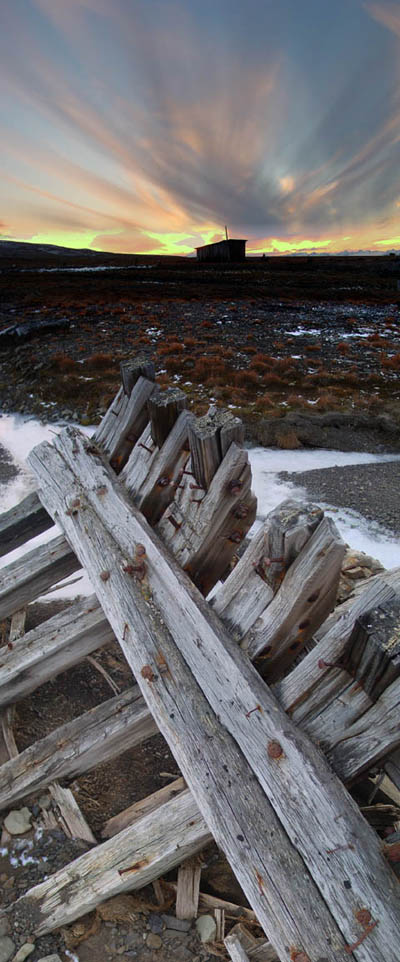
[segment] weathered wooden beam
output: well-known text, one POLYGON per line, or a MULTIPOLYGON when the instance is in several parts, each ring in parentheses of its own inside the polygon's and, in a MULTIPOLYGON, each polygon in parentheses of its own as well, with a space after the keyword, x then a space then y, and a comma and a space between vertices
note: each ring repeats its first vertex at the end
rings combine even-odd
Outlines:
POLYGON ((56 779, 68 778, 72 779, 128 749, 133 747, 157 733, 157 727, 136 686, 115 697, 108 700, 60 727, 32 745, 0 767, 0 810, 8 807, 29 794, 41 791, 56 779))
MULTIPOLYGON (((15 705, 10 705, 0 711, 0 766, 18 755, 18 750, 13 731, 13 727, 15 714, 15 705)), ((26 618, 26 609, 24 608, 15 613, 12 618, 9 633, 8 644, 6 650, 12 649, 19 639, 23 636, 26 618)), ((0 653, 0 666, 1 664, 1 651, 0 653)))
POLYGON ((226 570, 238 546, 243 540, 255 518, 257 501, 251 491, 251 472, 247 453, 233 443, 212 480, 207 492, 198 489, 191 472, 191 462, 189 462, 174 500, 164 514, 157 526, 157 531, 163 541, 170 549, 181 566, 186 571, 205 596, 226 570))
POLYGON ((7 646, 0 649, 0 706, 5 706, 25 697, 50 678, 76 664, 93 651, 113 640, 115 636, 105 617, 96 597, 92 595, 66 609, 29 632, 18 641, 14 640, 11 651, 7 646))
POLYGON ((121 378, 123 390, 126 396, 130 396, 132 392, 133 388, 140 376, 150 381, 155 381, 155 369, 154 362, 146 354, 142 354, 121 362, 120 367, 121 378))
POLYGON ((185 861, 179 866, 177 881, 176 910, 176 918, 184 920, 192 920, 197 917, 199 900, 201 872, 201 863, 198 857, 195 856, 185 861))
POLYGON ((346 660, 346 667, 349 673, 370 697, 372 701, 376 701, 379 696, 400 675, 400 591, 389 601, 365 612, 358 618, 352 637, 352 644, 346 660))
POLYGON ((175 867, 185 858, 194 854, 211 841, 211 835, 195 804, 190 792, 186 791, 136 822, 133 826, 81 856, 38 885, 32 888, 14 904, 11 919, 20 925, 25 937, 42 935, 71 922, 95 908, 98 904, 120 893, 139 889, 175 867))
POLYGON ((269 681, 275 681, 299 654, 316 629, 326 618, 334 606, 345 549, 345 545, 332 520, 326 517, 320 523, 300 552, 284 578, 278 591, 253 628, 244 638, 242 645, 252 659, 263 653, 263 672, 269 681))
POLYGON ((244 440, 244 427, 240 419, 232 416, 231 412, 220 409, 214 409, 191 423, 189 433, 189 440, 193 473, 197 483, 200 487, 207 491, 216 472, 232 442, 241 445, 244 440))
POLYGON ((180 388, 172 387, 166 390, 153 395, 149 400, 147 406, 150 419, 151 435, 154 444, 161 449, 179 416, 187 407, 187 396, 180 388))
POLYGON ((237 923, 231 930, 224 942, 230 956, 234 962, 241 962, 242 958, 246 959, 250 962, 279 962, 272 945, 263 939, 255 937, 243 923, 237 923), (245 955, 240 955, 241 951, 245 955))
POLYGON ((27 541, 53 526, 53 522, 34 491, 16 505, 0 515, 0 556, 7 554, 27 541))
POLYGON ((159 521, 164 511, 173 500, 175 496, 176 489, 182 481, 184 469, 189 458, 188 443, 188 427, 193 417, 188 411, 182 411, 179 415, 161 449, 156 448, 150 452, 148 446, 150 439, 150 426, 148 426, 147 435, 142 443, 142 448, 135 447, 121 477, 128 492, 149 522, 153 526, 159 521))
POLYGON ((52 802, 52 807, 48 809, 43 808, 41 814, 42 823, 46 830, 51 830, 61 828, 65 835, 70 838, 75 838, 82 839, 92 844, 96 844, 96 839, 81 811, 70 789, 63 788, 55 781, 48 789, 52 802))
POLYGON ((400 791, 400 750, 396 750, 386 759, 383 767, 385 772, 399 791, 400 791))
POLYGON ((282 578, 323 518, 323 511, 314 504, 303 505, 296 501, 290 499, 283 502, 270 513, 263 525, 251 540, 246 550, 229 576, 219 588, 211 602, 212 606, 236 638, 241 639, 271 602, 282 581, 282 578))
POLYGON ((370 767, 378 765, 381 760, 393 750, 400 747, 400 680, 398 677, 380 697, 378 701, 353 724, 348 727, 334 739, 327 753, 328 758, 334 768, 340 767, 344 780, 348 782, 352 781, 370 767))
MULTIPOLYGON (((129 826, 134 824, 137 820, 154 811, 166 802, 185 791, 187 787, 183 778, 179 778, 170 784, 160 789, 156 792, 133 804, 121 812, 107 820, 102 831, 102 837, 107 838, 114 836, 129 826)), ((143 698, 143 707, 148 711, 146 704, 143 698)), ((152 713, 148 712, 150 718, 152 713)))
POLYGON ((122 386, 93 436, 92 443, 100 447, 117 473, 124 467, 134 446, 142 433, 148 420, 147 403, 152 394, 159 390, 152 380, 140 376, 134 385, 129 397, 125 394, 122 386))
POLYGON ((17 611, 49 588, 80 568, 80 564, 63 535, 60 535, 48 542, 28 552, 0 571, 0 621, 17 611))
POLYGON ((224 941, 225 946, 232 962, 249 962, 249 957, 246 952, 241 943, 237 935, 233 934, 234 935, 228 935, 224 941))
POLYGON ((37 475, 46 481, 45 503, 55 518, 66 496, 87 489, 84 511, 65 517, 65 527, 81 560, 92 577, 100 598, 145 696, 217 840, 233 863, 239 880, 274 946, 285 960, 291 944, 297 952, 323 952, 327 960, 345 958, 350 947, 366 932, 357 932, 354 921, 360 902, 367 905, 371 918, 384 924, 369 928, 364 959, 396 960, 393 951, 398 914, 393 877, 383 858, 378 841, 314 746, 292 725, 241 651, 230 641, 194 587, 171 562, 154 535, 133 507, 130 511, 120 488, 113 481, 109 470, 87 456, 84 439, 65 430, 56 441, 57 451, 43 444, 29 458, 37 475), (139 540, 146 557, 144 575, 136 581, 128 580, 125 560, 139 540), (93 489, 100 484, 109 490, 100 515, 93 489), (258 824, 258 815, 273 833, 263 856, 263 832, 258 824), (342 894, 339 879, 344 871, 351 882, 351 889, 342 894), (251 861, 247 862, 247 849, 237 845, 238 835, 247 838, 251 861), (247 806, 244 786, 251 783, 251 810, 247 806), (229 776, 227 784, 219 762, 224 755, 229 776), (348 833, 358 839, 356 849, 348 847, 348 833), (299 802, 299 795, 310 800, 305 812, 299 802), (285 892, 285 914, 276 892, 285 892), (322 926, 317 930, 313 921, 316 910, 322 926), (304 884, 305 863, 309 873, 306 890, 304 884), (197 689, 185 661, 197 679, 197 689), (211 721, 212 738, 205 734, 211 721), (158 615, 156 604, 161 606, 162 620, 158 615), (173 643, 184 651, 184 660, 173 643), (254 852, 260 867, 254 868, 254 852), (279 859, 273 858, 278 844, 279 859), (70 472, 73 465, 79 480, 70 472))

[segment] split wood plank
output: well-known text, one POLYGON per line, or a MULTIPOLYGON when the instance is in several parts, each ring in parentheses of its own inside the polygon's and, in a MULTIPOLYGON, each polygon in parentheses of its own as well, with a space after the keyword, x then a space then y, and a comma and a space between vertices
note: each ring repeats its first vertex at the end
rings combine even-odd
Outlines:
POLYGON ((225 946, 232 961, 233 962, 249 962, 249 958, 238 937, 235 933, 234 935, 228 935, 224 941, 225 946))
POLYGON ((194 583, 206 595, 226 570, 238 546, 243 540, 255 519, 257 502, 251 491, 251 473, 247 452, 232 443, 210 484, 208 491, 198 490, 192 475, 191 460, 187 465, 182 482, 173 502, 166 511, 157 526, 157 531, 184 570, 188 572, 194 583))
POLYGON ((127 490, 148 521, 153 526, 159 521, 165 510, 174 498, 177 486, 181 483, 185 466, 189 459, 188 442, 188 427, 193 417, 189 412, 183 411, 176 421, 161 448, 155 448, 150 457, 147 449, 149 444, 150 424, 147 428, 144 443, 145 448, 144 455, 136 445, 121 477, 127 490))
POLYGON ((201 861, 195 856, 190 859, 186 860, 179 866, 177 882, 176 907, 176 918, 184 920, 192 920, 197 917, 199 900, 201 872, 201 861))
MULTIPOLYGON (((199 910, 212 911, 216 908, 222 908, 227 919, 242 919, 252 923, 256 922, 258 924, 255 914, 252 910, 244 906, 239 906, 235 904, 208 893, 200 892, 199 899, 199 910)), ((160 883, 161 890, 165 892, 168 898, 176 895, 176 883, 168 882, 161 878, 160 883)))
MULTIPOLYGON (((13 728, 15 713, 15 706, 12 704, 0 711, 0 766, 7 761, 18 756, 18 748, 16 744, 13 732, 13 728)), ((26 607, 15 613, 12 618, 9 633, 8 645, 6 650, 13 649, 24 633, 26 617, 26 607)))
POLYGON ((98 904, 118 894, 139 889, 176 867, 183 859, 195 854, 211 841, 211 835, 195 804, 190 792, 186 791, 136 822, 133 826, 81 856, 38 885, 32 888, 14 904, 13 919, 23 926, 24 936, 40 936, 71 922, 94 909, 98 904))
POLYGON ((210 603, 235 638, 240 640, 268 606, 281 583, 282 578, 323 518, 323 511, 314 504, 303 505, 289 498, 277 506, 267 517, 263 525, 251 540, 246 550, 227 579, 220 587, 210 603))
MULTIPOLYGON (((296 908, 290 917, 299 919, 305 886, 296 887, 298 870, 304 879, 305 862, 301 859, 296 868, 297 846, 318 884, 317 888, 309 878, 308 896, 313 888, 312 902, 306 897, 301 915, 301 952, 316 946, 318 935, 310 923, 315 907, 325 916, 322 939, 326 958, 333 958, 325 936, 330 931, 339 950, 340 930, 351 945, 354 939, 354 914, 360 901, 366 902, 373 918, 384 920, 383 926, 370 928, 365 959, 393 958, 392 945, 398 918, 392 874, 387 869, 376 838, 339 781, 335 779, 316 749, 289 721, 241 651, 228 638, 195 589, 170 560, 134 507, 130 512, 123 493, 113 481, 107 466, 87 457, 84 438, 67 430, 56 440, 57 450, 44 443, 30 457, 32 467, 46 489, 41 496, 55 518, 66 496, 85 489, 86 511, 65 518, 66 529, 82 562, 93 577, 100 598, 129 661, 171 747, 187 781, 194 790, 219 844, 233 861, 238 878, 270 937, 285 959, 288 944, 296 945, 287 928, 288 920, 275 911, 274 925, 265 904, 272 897, 267 883, 272 846, 255 885, 254 866, 249 873, 242 848, 239 854, 226 823, 226 804, 217 816, 215 801, 221 791, 221 778, 207 754, 218 745, 208 746, 204 736, 190 744, 186 698, 182 704, 182 688, 188 686, 192 697, 203 699, 201 688, 227 730, 222 735, 226 752, 234 754, 228 770, 245 763, 249 781, 253 770, 252 796, 262 787, 273 804, 268 813, 281 854, 286 841, 280 826, 280 819, 292 843, 287 849, 290 877, 282 890, 283 877, 277 888, 296 896, 296 908), (123 576, 124 556, 139 539, 145 548, 148 572, 147 603, 142 594, 143 586, 126 582, 123 576), (92 483, 105 486, 108 478, 107 503, 98 517, 92 483), (338 872, 344 872, 352 879, 352 889, 343 896, 338 887, 338 872), (171 631, 201 689, 196 688, 167 630, 171 631), (99 542, 108 561, 107 580, 102 575, 96 546, 99 542), (161 608, 164 628, 150 604, 150 591, 161 608), (303 819, 298 795, 312 800, 303 819), (194 770, 195 751, 200 742, 204 746, 198 769, 194 770), (356 851, 348 848, 347 832, 358 839, 356 851), (278 742, 280 760, 288 759, 283 765, 274 761, 273 746, 278 742), (216 779, 212 802, 206 787, 211 777, 216 779), (168 707, 170 685, 174 692, 172 718, 168 707), (265 744, 270 751, 271 763, 265 766, 265 744), (82 513, 88 520, 94 509, 92 524, 82 523, 82 513), (183 723, 177 728, 178 703, 183 723), (206 785, 202 767, 207 762, 206 785), (237 756, 236 741, 244 756, 237 756), (367 882, 374 875, 373 891, 367 882), (326 914, 326 901, 334 917, 326 914), (158 641, 152 639, 156 624, 158 641), (340 857, 328 858, 340 850, 340 857), (74 466, 80 481, 71 471, 74 466), (260 888, 259 876, 265 879, 260 888)), ((235 800, 229 803, 231 818, 246 807, 236 790, 235 800)), ((266 815, 267 796, 261 792, 256 809, 266 815)), ((253 823, 247 811, 241 834, 249 835, 253 823)), ((213 742, 218 743, 219 726, 215 714, 213 742)), ((249 847, 260 856, 260 836, 249 847)), ((196 728, 203 723, 196 713, 196 728)))
POLYGON ((300 552, 288 571, 272 601, 258 619, 257 623, 243 639, 242 646, 252 659, 263 653, 262 662, 263 672, 270 682, 277 680, 299 654, 316 629, 327 617, 335 603, 341 568, 346 547, 332 520, 326 516, 320 523, 300 552))
POLYGON ((96 839, 92 832, 77 803, 71 790, 62 787, 56 782, 49 786, 49 791, 53 804, 51 809, 42 809, 41 815, 43 824, 46 830, 51 830, 55 828, 61 828, 66 836, 73 839, 77 838, 82 839, 92 844, 96 844, 96 839))
POLYGON ((215 942, 222 942, 224 938, 225 932, 225 917, 224 910, 220 908, 216 908, 214 911, 214 915, 216 926, 215 942))
POLYGON ((110 699, 60 727, 32 745, 0 767, 0 809, 4 809, 30 794, 41 791, 56 779, 73 778, 93 768, 118 754, 135 746, 157 733, 157 727, 140 696, 139 689, 135 686, 115 698, 110 699))
POLYGON ((28 540, 38 535, 53 526, 53 521, 41 503, 36 492, 32 492, 16 505, 0 515, 0 556, 3 556, 23 544, 28 540))
POLYGON ((0 621, 19 610, 43 592, 80 568, 80 564, 63 535, 60 535, 48 542, 28 552, 0 571, 0 621))
MULTIPOLYGON (((134 803, 126 809, 106 821, 101 834, 103 838, 108 838, 117 834, 129 826, 134 824, 138 819, 152 812, 166 802, 180 794, 187 788, 184 778, 179 778, 170 784, 160 789, 156 792, 134 803)), ((146 705, 143 698, 143 706, 145 709, 146 705)))
POLYGON ((244 426, 241 420, 225 410, 216 408, 212 406, 207 414, 197 419, 191 423, 189 431, 189 440, 193 473, 197 483, 200 487, 207 491, 216 472, 232 442, 239 446, 243 444, 245 435, 244 426))
POLYGON ((245 958, 250 962, 279 962, 275 952, 271 944, 262 939, 253 936, 243 923, 237 923, 231 930, 225 940, 225 945, 233 960, 241 960, 240 950, 245 953, 245 958), (235 955, 236 948, 239 954, 235 955))
POLYGON ((115 471, 119 472, 125 465, 134 446, 138 440, 148 421, 147 402, 154 392, 159 390, 154 382, 144 377, 140 376, 134 385, 129 398, 125 393, 122 386, 119 391, 96 431, 91 442, 101 447, 115 471))
POLYGON ((14 641, 12 651, 6 646, 0 649, 0 706, 5 706, 25 697, 50 678, 76 664, 93 651, 116 638, 94 594, 49 619, 28 633, 18 641, 14 641))

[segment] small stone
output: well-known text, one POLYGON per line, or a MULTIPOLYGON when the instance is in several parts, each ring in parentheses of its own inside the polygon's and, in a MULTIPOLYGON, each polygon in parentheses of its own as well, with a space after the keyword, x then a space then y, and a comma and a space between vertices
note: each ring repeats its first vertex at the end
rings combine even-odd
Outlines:
POLYGON ((17 952, 12 962, 24 962, 28 957, 35 949, 35 945, 31 943, 24 943, 21 947, 17 952))
POLYGON ((152 932, 150 932, 147 937, 146 944, 151 948, 157 949, 161 948, 162 944, 162 940, 160 936, 152 932))
POLYGON ((51 804, 51 800, 50 796, 46 795, 43 795, 39 797, 38 801, 38 805, 39 805, 41 809, 47 810, 50 808, 51 804))
POLYGON ((162 933, 164 926, 163 918, 155 913, 150 913, 148 920, 148 926, 151 932, 158 934, 162 933))
POLYGON ((15 946, 11 939, 7 936, 0 938, 0 962, 9 962, 15 951, 15 946))
POLYGON ((195 924, 199 937, 202 942, 207 942, 215 940, 217 929, 215 919, 209 915, 203 915, 196 920, 195 924))
POLYGON ((182 920, 170 915, 163 915, 162 917, 163 921, 168 929, 177 931, 186 932, 191 928, 191 920, 182 920))
POLYGON ((19 810, 12 810, 6 817, 4 821, 4 826, 11 835, 21 835, 30 831, 31 827, 31 811, 26 807, 19 810))
POLYGON ((53 954, 45 957, 43 957, 37 962, 61 962, 60 956, 57 954, 53 954))

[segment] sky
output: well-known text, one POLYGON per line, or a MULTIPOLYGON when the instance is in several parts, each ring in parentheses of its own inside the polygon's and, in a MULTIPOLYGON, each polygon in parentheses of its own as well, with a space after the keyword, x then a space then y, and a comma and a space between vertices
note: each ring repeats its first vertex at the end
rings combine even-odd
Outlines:
POLYGON ((0 163, 0 238, 121 252, 190 254, 195 247, 223 237, 226 223, 231 236, 248 238, 247 253, 313 251, 400 250, 400 0, 147 0, 0 0, 0 120, 2 145, 0 163))

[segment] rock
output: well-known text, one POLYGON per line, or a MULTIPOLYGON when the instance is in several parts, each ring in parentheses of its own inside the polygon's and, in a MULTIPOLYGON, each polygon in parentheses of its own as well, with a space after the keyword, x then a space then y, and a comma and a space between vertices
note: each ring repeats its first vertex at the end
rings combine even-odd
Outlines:
POLYGON ((162 941, 161 937, 157 934, 150 932, 148 935, 146 942, 146 945, 151 948, 158 949, 162 947, 162 941))
POLYGON ((24 943, 21 947, 17 952, 12 962, 25 962, 29 955, 34 951, 35 947, 34 943, 24 943))
POLYGON ((12 810, 6 817, 4 821, 4 826, 11 835, 19 835, 27 833, 31 828, 31 811, 26 807, 19 810, 12 810))
POLYGON ((167 929, 176 931, 187 932, 191 927, 191 921, 178 919, 176 917, 168 915, 163 915, 162 918, 167 928, 167 929))
POLYGON ((15 946, 11 939, 7 936, 5 936, 0 938, 0 962, 9 962, 15 951, 15 946))
POLYGON ((3 936, 7 935, 9 932, 9 924, 8 920, 6 916, 2 916, 4 917, 0 917, 0 937, 3 936))
POLYGON ((163 930, 164 926, 163 918, 155 913, 150 913, 148 920, 148 926, 152 932, 156 934, 160 934, 163 930))
POLYGON ((198 918, 195 923, 196 929, 202 943, 209 942, 215 940, 217 929, 215 919, 209 915, 203 915, 198 918))
POLYGON ((340 578, 337 598, 337 602, 340 603, 349 597, 353 592, 357 584, 371 577, 384 570, 383 566, 377 560, 362 552, 351 549, 347 549, 343 560, 340 578))
POLYGON ((57 954, 53 954, 45 957, 43 957, 37 962, 61 962, 60 956, 57 954))

